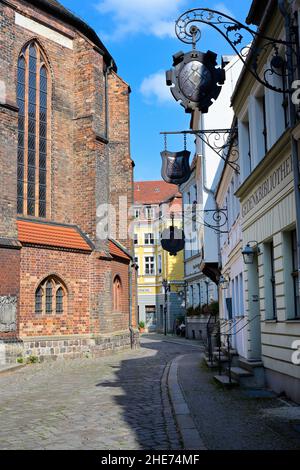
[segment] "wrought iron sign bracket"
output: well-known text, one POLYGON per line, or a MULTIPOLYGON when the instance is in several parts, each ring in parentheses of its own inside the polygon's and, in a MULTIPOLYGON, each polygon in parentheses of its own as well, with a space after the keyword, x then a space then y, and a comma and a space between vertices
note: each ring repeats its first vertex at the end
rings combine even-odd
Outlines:
POLYGON ((212 223, 209 223, 204 220, 203 223, 204 226, 211 229, 216 233, 221 234, 227 234, 229 233, 228 226, 228 211, 227 207, 222 209, 210 210, 203 210, 204 216, 208 214, 212 214, 212 223), (224 228, 227 227, 226 229, 224 228))
POLYGON ((196 203, 193 207, 193 215, 192 217, 185 215, 185 221, 191 221, 196 222, 197 226, 206 227, 212 229, 215 233, 224 234, 229 234, 228 225, 228 210, 227 208, 207 210, 205 209, 200 211, 196 209, 196 203), (205 216, 209 216, 209 221, 205 220, 205 216))
POLYGON ((201 39, 201 31, 195 23, 199 23, 214 28, 229 44, 235 53, 240 59, 246 68, 254 77, 259 82, 266 87, 276 92, 284 94, 291 94, 295 92, 295 89, 289 89, 285 87, 286 80, 291 72, 293 74, 298 70, 299 64, 299 57, 297 45, 297 26, 291 14, 289 17, 291 38, 290 42, 265 36, 243 24, 231 17, 221 12, 205 8, 195 8, 187 11, 180 16, 176 22, 175 31, 179 40, 186 44, 190 44, 195 48, 196 43, 201 39), (265 55, 272 57, 266 70, 260 72, 260 58, 265 55), (278 77, 282 79, 283 85, 279 86, 274 83, 278 82, 278 77), (292 60, 288 60, 290 55, 292 55, 292 60))
POLYGON ((210 148, 220 158, 236 172, 239 174, 240 172, 240 167, 238 163, 239 159, 238 136, 238 128, 231 128, 229 129, 198 130, 192 130, 173 132, 161 132, 161 135, 167 136, 168 135, 178 135, 182 134, 187 135, 194 135, 200 138, 202 142, 210 148))

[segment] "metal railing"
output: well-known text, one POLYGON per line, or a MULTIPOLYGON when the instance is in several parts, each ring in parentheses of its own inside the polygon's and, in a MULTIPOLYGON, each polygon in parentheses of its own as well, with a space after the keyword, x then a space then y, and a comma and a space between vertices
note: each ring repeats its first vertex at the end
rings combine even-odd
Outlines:
POLYGON ((231 342, 232 337, 237 335, 251 324, 256 319, 260 317, 260 313, 251 319, 247 319, 247 322, 240 328, 236 331, 234 331, 242 322, 246 320, 246 316, 238 319, 226 320, 215 319, 217 318, 212 315, 210 317, 207 324, 207 340, 206 351, 209 362, 213 366, 217 361, 219 375, 223 375, 222 360, 222 338, 224 338, 223 343, 226 349, 227 363, 228 364, 227 368, 229 380, 229 383, 232 383, 232 340, 231 342), (214 351, 213 338, 215 338, 215 344, 218 349, 217 360, 214 351), (229 327, 228 332, 222 332, 222 327, 229 327), (214 317, 215 322, 212 322, 212 317, 214 317))

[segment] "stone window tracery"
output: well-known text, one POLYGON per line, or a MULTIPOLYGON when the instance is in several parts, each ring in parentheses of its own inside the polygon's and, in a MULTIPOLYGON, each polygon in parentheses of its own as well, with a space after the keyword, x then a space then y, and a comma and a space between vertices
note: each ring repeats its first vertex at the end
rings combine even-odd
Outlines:
POLYGON ((49 73, 45 56, 37 43, 33 41, 23 48, 18 60, 17 89, 17 102, 19 110, 18 121, 18 175, 17 198, 17 213, 26 215, 45 218, 47 211, 47 180, 49 153, 49 140, 48 136, 49 128, 50 98, 49 73))
POLYGON ((41 282, 36 291, 35 296, 35 313, 40 315, 43 314, 47 315, 56 314, 62 314, 66 311, 67 295, 67 291, 65 287, 61 281, 55 276, 50 276, 41 282))

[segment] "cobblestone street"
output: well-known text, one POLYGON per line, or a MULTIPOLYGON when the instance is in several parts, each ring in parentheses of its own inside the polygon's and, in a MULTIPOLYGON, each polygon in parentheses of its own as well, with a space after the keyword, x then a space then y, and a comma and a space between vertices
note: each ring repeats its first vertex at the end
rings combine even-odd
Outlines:
POLYGON ((284 450, 300 448, 299 428, 300 418, 300 406, 268 394, 259 400, 255 396, 257 391, 244 389, 224 390, 213 382, 213 373, 204 368, 200 343, 152 335, 142 337, 141 349, 96 359, 59 360, 55 362, 28 366, 13 372, 0 374, 0 449, 45 449, 120 450, 197 450, 284 450))
POLYGON ((161 380, 167 363, 180 354, 193 352, 193 347, 148 339, 143 339, 142 350, 130 351, 106 358, 59 361, 50 364, 32 365, 13 373, 0 376, 0 449, 7 449, 159 449, 180 449, 181 445, 168 400, 166 390, 161 380))

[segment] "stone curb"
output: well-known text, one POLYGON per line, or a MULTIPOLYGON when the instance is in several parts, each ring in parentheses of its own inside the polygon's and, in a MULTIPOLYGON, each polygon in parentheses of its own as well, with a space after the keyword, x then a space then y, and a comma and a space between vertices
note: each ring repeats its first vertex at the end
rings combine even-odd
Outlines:
POLYGON ((184 450, 194 450, 201 451, 207 450, 202 439, 201 438, 183 394, 181 387, 178 381, 178 368, 180 360, 186 356, 182 354, 172 361, 170 367, 168 377, 168 386, 170 398, 173 410, 182 439, 184 446, 184 450))
POLYGON ((13 364, 15 365, 10 365, 2 367, 0 365, 0 375, 10 373, 15 372, 15 371, 20 369, 26 367, 26 364, 13 364))

